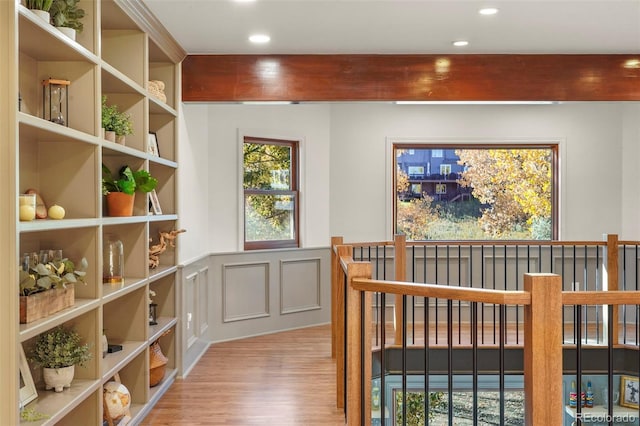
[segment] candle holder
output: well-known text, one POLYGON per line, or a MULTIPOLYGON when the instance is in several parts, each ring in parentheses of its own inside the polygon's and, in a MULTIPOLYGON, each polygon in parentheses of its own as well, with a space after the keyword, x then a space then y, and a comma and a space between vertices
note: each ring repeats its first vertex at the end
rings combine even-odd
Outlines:
POLYGON ((155 303, 150 303, 149 306, 149 325, 157 325, 157 304, 155 303))
POLYGON ((67 126, 68 128, 68 87, 71 81, 52 78, 42 81, 43 87, 43 118, 48 121, 67 126))

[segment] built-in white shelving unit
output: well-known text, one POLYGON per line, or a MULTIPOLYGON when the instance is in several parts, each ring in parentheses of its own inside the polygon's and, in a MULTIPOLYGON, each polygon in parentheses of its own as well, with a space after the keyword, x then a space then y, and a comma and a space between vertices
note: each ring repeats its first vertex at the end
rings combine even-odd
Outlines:
POLYGON ((131 394, 133 423, 143 418, 166 390, 177 375, 180 353, 176 253, 170 248, 161 255, 159 268, 150 269, 148 265, 149 240, 157 241, 159 232, 178 228, 176 199, 177 145, 180 91, 180 64, 185 54, 140 1, 131 0, 81 0, 79 6, 85 10, 84 29, 74 42, 17 1, 0 1, 0 59, 9 66, 0 80, 0 124, 3 150, 2 175, 15 183, 0 189, 3 210, 8 205, 9 228, 2 228, 4 265, 13 269, 3 272, 3 287, 0 302, 4 330, 0 335, 0 342, 5 349, 0 357, 3 369, 14 370, 16 375, 2 375, 10 385, 0 387, 0 409, 3 424, 19 424, 19 346, 28 354, 37 336, 61 324, 74 328, 91 347, 93 358, 83 367, 77 367, 72 387, 61 393, 45 391, 40 370, 30 366, 39 397, 27 406, 50 417, 30 425, 69 424, 101 424, 103 415, 102 386, 117 374, 131 394), (22 254, 50 248, 62 249, 65 256, 75 261, 85 257, 89 262, 87 285, 75 285, 75 305, 46 318, 25 324, 19 324, 17 270, 22 254), (137 192, 133 218, 108 218, 101 190, 101 167, 103 163, 116 170, 125 165, 150 171, 160 181, 156 190, 163 215, 150 215, 148 195, 137 192), (43 120, 42 81, 50 77, 70 80, 67 126, 43 120), (100 121, 102 95, 132 117, 134 131, 123 146, 103 139, 100 121), (19 222, 17 194, 34 187, 48 205, 59 204, 66 209, 65 219, 19 222), (102 284, 103 240, 108 233, 123 241, 126 279, 122 285, 102 284), (149 345, 158 339, 169 362, 163 382, 153 388, 149 386, 149 345), (122 345, 124 350, 102 357, 101 338, 104 329, 110 343, 122 345), (166 103, 147 90, 150 79, 165 82, 166 103), (149 326, 149 290, 156 293, 158 325, 149 326), (160 157, 148 154, 147 145, 149 132, 157 134, 160 157))

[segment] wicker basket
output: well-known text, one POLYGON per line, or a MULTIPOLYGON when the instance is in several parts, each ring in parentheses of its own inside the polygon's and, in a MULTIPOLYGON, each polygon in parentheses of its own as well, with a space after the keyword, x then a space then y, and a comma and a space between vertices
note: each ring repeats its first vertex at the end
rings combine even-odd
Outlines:
POLYGON ((158 340, 157 340, 151 344, 149 349, 150 357, 150 387, 153 387, 157 385, 161 382, 165 375, 166 369, 166 365, 169 359, 163 354, 158 340))

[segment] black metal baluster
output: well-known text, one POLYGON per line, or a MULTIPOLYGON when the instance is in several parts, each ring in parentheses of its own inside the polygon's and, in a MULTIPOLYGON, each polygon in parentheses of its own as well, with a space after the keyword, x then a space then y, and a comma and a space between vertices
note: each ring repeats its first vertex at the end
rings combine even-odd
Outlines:
MULTIPOLYGON (((496 245, 492 245, 492 272, 493 290, 496 290, 496 245)), ((496 306, 495 302, 492 306, 493 316, 492 315, 493 329, 493 344, 496 344, 496 306)), ((506 258, 505 261, 506 263, 506 258)))
POLYGON ((447 331, 448 343, 447 347, 448 365, 448 413, 449 425, 453 425, 453 361, 452 338, 452 323, 453 319, 452 312, 452 307, 453 307, 451 299, 447 299, 447 331))
MULTIPOLYGON (((462 321, 461 317, 461 313, 462 307, 460 299, 458 302, 458 344, 462 344, 461 340, 462 334, 461 327, 462 321)), ((461 256, 461 245, 458 245, 458 287, 461 287, 462 283, 461 274, 461 265, 462 261, 461 256)))
MULTIPOLYGON (((582 364, 581 360, 582 340, 581 338, 582 334, 582 325, 581 321, 582 313, 582 305, 575 305, 577 318, 575 322, 576 326, 576 337, 573 338, 576 340, 576 380, 577 392, 576 417, 578 420, 578 424, 582 423, 580 420, 581 416, 582 394, 582 364)), ((574 264, 575 262, 575 256, 574 258, 574 264)))
MULTIPOLYGON (((415 344, 415 297, 413 296, 411 297, 412 303, 412 344, 416 345, 415 344)), ((415 283, 417 282, 416 277, 416 269, 415 261, 416 263, 415 250, 415 245, 411 247, 412 259, 412 277, 411 282, 415 283)))
MULTIPOLYGON (((484 243, 481 247, 481 254, 480 258, 481 268, 481 288, 484 289, 485 287, 485 273, 484 250, 484 243)), ((481 340, 483 345, 485 342, 485 309, 484 302, 481 302, 481 340)))
MULTIPOLYGON (((438 344, 439 337, 438 304, 438 299, 436 298, 434 303, 435 307, 435 344, 438 344)), ((438 274, 439 270, 438 265, 438 245, 434 245, 435 253, 434 257, 435 261, 434 269, 435 275, 435 280, 434 284, 438 285, 438 274)))
POLYGON ((471 328, 472 350, 472 388, 473 394, 473 422, 474 426, 477 426, 478 422, 478 333, 477 329, 478 323, 478 317, 477 312, 478 302, 471 302, 471 328))
MULTIPOLYGON (((361 368, 360 377, 361 377, 360 384, 360 408, 361 424, 365 424, 365 413, 366 415, 365 406, 365 399, 371 396, 369 395, 365 395, 366 384, 363 378, 366 377, 365 366, 365 357, 367 356, 365 349, 370 342, 365 342, 365 327, 369 327, 369 325, 365 323, 365 309, 368 309, 365 305, 365 291, 360 291, 360 347, 361 348, 360 355, 360 370, 361 368)), ((371 354, 367 355, 371 356, 371 354)))
MULTIPOLYGON (((515 247, 515 275, 516 291, 520 290, 519 289, 519 247, 517 244, 515 247)), ((520 341, 519 338, 519 314, 522 306, 518 305, 516 307, 516 345, 518 345, 520 341)))
MULTIPOLYGON (((403 316, 402 327, 402 392, 402 410, 403 426, 406 426, 407 418, 407 348, 407 320, 406 318, 407 310, 406 306, 407 302, 407 295, 402 295, 403 304, 402 305, 402 311, 403 316)), ((395 404, 395 400, 393 403, 395 404)))
POLYGON ((386 315, 385 311, 386 301, 386 293, 381 293, 381 301, 382 307, 380 316, 381 318, 381 329, 380 362, 380 399, 381 425, 385 425, 386 397, 385 384, 386 386, 386 315))
POLYGON ((500 424, 504 424, 505 408, 505 400, 504 396, 505 390, 505 345, 506 323, 506 305, 499 305, 500 326, 499 353, 499 385, 500 401, 499 405, 500 411, 500 424))

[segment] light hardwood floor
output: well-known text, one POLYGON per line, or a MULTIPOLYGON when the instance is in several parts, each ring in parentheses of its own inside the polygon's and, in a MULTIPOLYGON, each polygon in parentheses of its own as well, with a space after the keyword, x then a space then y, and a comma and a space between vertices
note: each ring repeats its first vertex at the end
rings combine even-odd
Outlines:
POLYGON ((335 363, 331 356, 331 330, 329 324, 212 345, 199 362, 185 379, 176 381, 143 422, 142 425, 274 425, 278 426, 299 425, 344 425, 344 414, 336 407, 335 388, 335 363))

